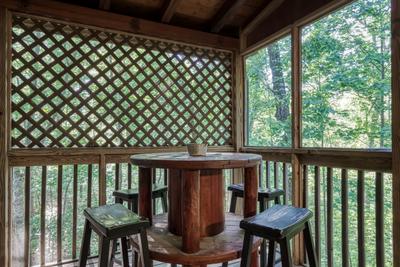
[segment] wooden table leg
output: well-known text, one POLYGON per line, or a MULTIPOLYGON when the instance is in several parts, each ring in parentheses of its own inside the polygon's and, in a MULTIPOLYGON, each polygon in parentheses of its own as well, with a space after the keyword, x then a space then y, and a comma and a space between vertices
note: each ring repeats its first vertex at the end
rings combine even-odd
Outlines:
MULTIPOLYGON (((258 182, 258 166, 251 167, 245 168, 244 179, 244 209, 243 213, 245 218, 253 216, 257 213, 257 204, 258 182)), ((258 252, 257 250, 251 254, 251 267, 258 267, 258 252)))
POLYGON ((181 194, 182 200, 181 207, 183 216, 182 217, 182 250, 186 253, 194 253, 200 250, 200 183, 200 170, 182 170, 182 188, 181 194))
POLYGON ((149 219, 150 223, 152 223, 152 172, 150 168, 145 168, 139 167, 139 215, 145 217, 149 219))

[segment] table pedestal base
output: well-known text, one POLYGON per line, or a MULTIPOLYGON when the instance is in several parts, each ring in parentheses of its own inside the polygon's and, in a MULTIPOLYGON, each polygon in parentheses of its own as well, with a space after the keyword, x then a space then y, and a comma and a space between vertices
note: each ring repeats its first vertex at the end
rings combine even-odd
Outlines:
MULTIPOLYGON (((243 242, 244 231, 239 228, 239 223, 244 217, 230 213, 225 213, 225 227, 224 231, 217 235, 209 237, 202 238, 200 242, 200 249, 197 253, 189 254, 184 253, 181 249, 182 243, 182 238, 169 232, 168 229, 167 215, 163 214, 153 217, 153 226, 147 231, 148 236, 150 255, 151 259, 166 263, 179 264, 191 266, 204 266, 208 264, 227 262, 240 258, 243 242)), ((254 254, 258 254, 257 249, 261 243, 261 238, 254 237, 254 254)), ((137 240, 133 235, 132 239, 134 246, 137 246, 137 240)), ((257 266, 256 262, 251 266, 257 266)))

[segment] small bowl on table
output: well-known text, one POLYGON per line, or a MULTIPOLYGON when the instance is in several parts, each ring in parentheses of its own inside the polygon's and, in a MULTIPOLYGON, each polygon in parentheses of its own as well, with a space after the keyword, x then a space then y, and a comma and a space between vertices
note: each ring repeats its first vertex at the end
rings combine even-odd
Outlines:
POLYGON ((187 144, 187 150, 190 156, 206 156, 207 150, 208 145, 206 144, 199 144, 193 143, 191 144, 187 144))

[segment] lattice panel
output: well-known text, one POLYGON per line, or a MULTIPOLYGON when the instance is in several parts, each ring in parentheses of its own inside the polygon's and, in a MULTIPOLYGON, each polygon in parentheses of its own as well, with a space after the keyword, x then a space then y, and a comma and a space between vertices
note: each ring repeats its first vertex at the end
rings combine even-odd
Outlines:
POLYGON ((230 52, 192 46, 147 38, 140 36, 106 31, 33 17, 27 17, 15 14, 13 18, 12 35, 12 146, 16 148, 53 147, 76 147, 97 146, 108 147, 163 146, 182 145, 192 142, 205 142, 211 145, 232 145, 232 56, 230 52))

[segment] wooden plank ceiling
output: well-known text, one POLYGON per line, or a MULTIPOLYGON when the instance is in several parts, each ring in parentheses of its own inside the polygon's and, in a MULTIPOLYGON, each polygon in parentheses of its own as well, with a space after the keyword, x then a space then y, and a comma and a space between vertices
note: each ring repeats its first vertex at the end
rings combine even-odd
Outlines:
POLYGON ((114 13, 130 16, 192 29, 215 33, 222 35, 239 38, 239 30, 249 24, 257 15, 261 14, 265 8, 269 8, 268 14, 273 12, 284 0, 88 0, 84 1, 76 0, 55 0, 57 1, 87 7, 104 10, 114 13))

